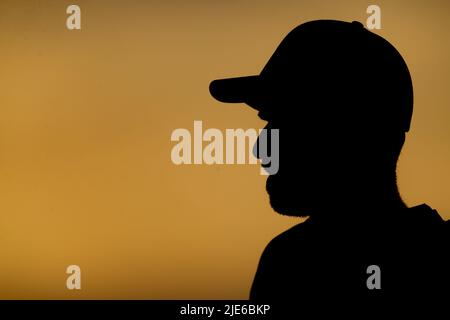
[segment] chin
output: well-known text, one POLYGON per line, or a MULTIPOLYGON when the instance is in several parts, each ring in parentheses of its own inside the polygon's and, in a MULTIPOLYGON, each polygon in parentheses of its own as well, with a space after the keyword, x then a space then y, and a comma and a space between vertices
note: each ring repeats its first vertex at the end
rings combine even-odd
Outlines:
POLYGON ((309 203, 308 199, 313 199, 312 195, 308 195, 309 188, 304 191, 302 187, 297 185, 293 187, 288 183, 280 181, 275 175, 268 178, 266 185, 266 189, 269 196, 271 207, 278 213, 282 215, 296 217, 309 217, 315 212, 315 206, 309 203))
POLYGON ((313 210, 311 208, 304 206, 300 205, 297 203, 294 204, 290 203, 292 201, 287 201, 287 199, 279 199, 276 197, 269 196, 270 198, 270 204, 274 211, 280 214, 285 216, 298 217, 307 217, 311 216, 313 210))

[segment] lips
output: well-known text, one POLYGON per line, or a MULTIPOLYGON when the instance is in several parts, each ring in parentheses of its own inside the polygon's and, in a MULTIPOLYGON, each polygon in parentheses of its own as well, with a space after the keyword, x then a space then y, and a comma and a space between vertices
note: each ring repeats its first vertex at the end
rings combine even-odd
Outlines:
POLYGON ((269 177, 272 176, 270 169, 271 169, 271 164, 270 162, 266 164, 265 164, 261 162, 261 166, 264 170, 269 176, 269 177))

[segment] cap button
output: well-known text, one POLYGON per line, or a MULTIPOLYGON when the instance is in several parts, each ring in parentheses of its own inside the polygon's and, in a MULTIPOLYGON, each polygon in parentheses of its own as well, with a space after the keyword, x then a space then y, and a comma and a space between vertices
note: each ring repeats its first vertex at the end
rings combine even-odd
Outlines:
POLYGON ((361 22, 357 21, 353 21, 350 23, 353 23, 351 24, 360 28, 363 28, 364 30, 364 26, 361 22))

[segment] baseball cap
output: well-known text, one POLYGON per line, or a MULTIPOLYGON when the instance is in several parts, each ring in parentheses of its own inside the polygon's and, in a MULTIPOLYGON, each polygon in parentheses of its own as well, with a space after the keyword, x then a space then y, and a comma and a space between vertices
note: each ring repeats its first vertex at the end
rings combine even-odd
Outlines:
POLYGON ((396 128, 405 132, 409 131, 413 108, 413 91, 411 77, 406 64, 399 52, 384 38, 368 30, 359 22, 348 22, 333 20, 316 20, 301 24, 290 32, 281 42, 259 75, 244 76, 211 81, 209 88, 211 95, 219 101, 227 103, 245 103, 260 111, 270 110, 271 114, 283 113, 284 115, 295 112, 295 109, 315 106, 317 113, 328 115, 332 118, 339 112, 340 117, 348 116, 353 119, 357 117, 371 125, 396 128), (296 102, 308 100, 307 106, 296 102), (276 103, 282 101, 286 103, 276 103))

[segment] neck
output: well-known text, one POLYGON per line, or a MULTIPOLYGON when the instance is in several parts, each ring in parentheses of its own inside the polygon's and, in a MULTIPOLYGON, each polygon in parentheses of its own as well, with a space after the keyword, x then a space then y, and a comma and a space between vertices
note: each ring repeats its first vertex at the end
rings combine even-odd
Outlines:
POLYGON ((407 208, 400 195, 397 187, 395 173, 394 178, 389 180, 385 179, 381 176, 371 179, 366 178, 364 184, 360 183, 354 183, 352 188, 340 188, 338 192, 330 198, 324 206, 320 208, 314 216, 323 220, 332 221, 336 220, 344 222, 349 220, 356 221, 377 221, 395 218, 395 214, 407 208))

